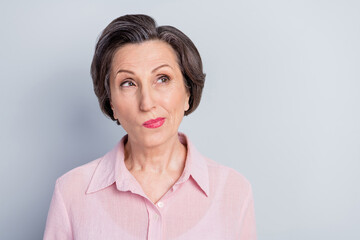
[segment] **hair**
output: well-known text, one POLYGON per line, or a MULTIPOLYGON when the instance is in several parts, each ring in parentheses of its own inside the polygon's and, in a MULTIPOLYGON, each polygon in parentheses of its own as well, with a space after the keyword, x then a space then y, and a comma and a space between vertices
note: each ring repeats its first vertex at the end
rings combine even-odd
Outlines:
POLYGON ((179 66, 183 76, 185 86, 190 93, 189 102, 189 108, 183 115, 187 115, 193 112, 199 105, 205 80, 205 75, 203 72, 202 61, 199 52, 193 43, 186 35, 176 28, 171 26, 158 26, 153 18, 146 15, 138 14, 136 15, 125 15, 115 19, 104 29, 100 36, 96 45, 91 67, 91 74, 95 93, 98 99, 102 112, 113 120, 120 124, 114 117, 110 102, 111 97, 110 88, 110 73, 113 57, 116 51, 126 44, 133 43, 140 43, 151 40, 160 40, 169 44, 176 53, 179 66))

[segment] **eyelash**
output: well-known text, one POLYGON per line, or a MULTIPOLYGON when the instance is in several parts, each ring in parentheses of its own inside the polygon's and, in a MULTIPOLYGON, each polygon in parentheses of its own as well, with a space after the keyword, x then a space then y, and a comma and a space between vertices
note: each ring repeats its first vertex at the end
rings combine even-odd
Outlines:
MULTIPOLYGON (((165 79, 165 81, 161 81, 161 83, 168 83, 166 82, 170 81, 170 77, 166 75, 162 75, 156 80, 158 81, 162 79, 165 79)), ((128 87, 135 86, 135 85, 132 81, 128 80, 125 81, 120 84, 120 86, 124 86, 125 84, 129 84, 131 86, 126 86, 124 87, 128 87)))
POLYGON ((162 81, 162 83, 166 83, 166 82, 170 81, 170 77, 166 75, 162 75, 156 80, 160 80, 165 78, 166 80, 167 81, 162 81))
MULTIPOLYGON (((119 85, 122 86, 123 86, 128 83, 129 84, 133 84, 131 86, 136 86, 135 85, 132 81, 127 80, 123 82, 119 85)), ((130 86, 126 86, 126 87, 130 87, 130 86)))

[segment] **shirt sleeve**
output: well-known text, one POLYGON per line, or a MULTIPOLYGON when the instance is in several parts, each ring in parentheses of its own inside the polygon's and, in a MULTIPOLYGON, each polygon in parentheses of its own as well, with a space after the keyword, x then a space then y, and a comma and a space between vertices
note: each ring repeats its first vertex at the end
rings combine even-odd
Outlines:
POLYGON ((59 187, 59 179, 56 183, 49 210, 43 240, 73 240, 71 226, 68 213, 62 196, 59 187))
POLYGON ((250 186, 250 189, 249 194, 246 201, 244 205, 244 213, 240 228, 241 229, 240 240, 255 240, 257 239, 256 232, 255 214, 254 207, 254 203, 252 191, 250 186))

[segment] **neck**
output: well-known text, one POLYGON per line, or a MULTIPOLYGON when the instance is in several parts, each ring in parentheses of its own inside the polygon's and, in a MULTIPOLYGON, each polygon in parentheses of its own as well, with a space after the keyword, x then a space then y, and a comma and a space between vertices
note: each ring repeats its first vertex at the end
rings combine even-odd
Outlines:
POLYGON ((183 168, 185 164, 186 154, 186 148, 180 141, 177 134, 175 136, 165 143, 158 146, 152 147, 144 147, 139 145, 132 142, 130 136, 125 146, 125 164, 129 171, 132 172, 137 171, 150 173, 161 174, 168 171, 177 171, 183 168))

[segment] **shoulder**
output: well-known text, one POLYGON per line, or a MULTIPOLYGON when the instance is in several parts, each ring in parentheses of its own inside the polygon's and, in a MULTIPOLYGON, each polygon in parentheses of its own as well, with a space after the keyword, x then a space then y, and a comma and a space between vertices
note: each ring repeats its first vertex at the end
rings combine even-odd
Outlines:
POLYGON ((231 192, 240 192, 244 195, 252 195, 251 185, 248 179, 236 170, 230 167, 221 164, 209 158, 205 158, 208 167, 209 175, 209 179, 212 185, 220 185, 225 190, 231 192))
POLYGON ((213 174, 228 178, 230 180, 234 182, 235 183, 247 185, 250 185, 250 183, 246 177, 245 177, 240 173, 236 170, 232 168, 221 164, 211 159, 205 157, 209 172, 213 174))
POLYGON ((71 192, 75 191, 80 192, 78 191, 83 192, 85 193, 91 180, 96 169, 102 159, 103 158, 99 158, 90 162, 75 168, 67 172, 61 176, 56 180, 56 186, 60 191, 61 192, 71 192))

